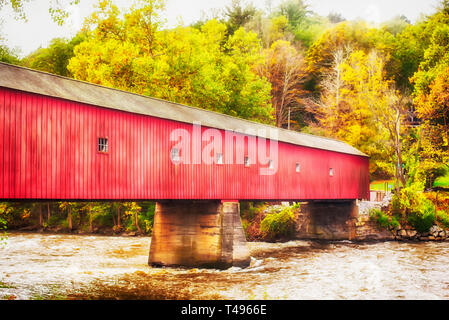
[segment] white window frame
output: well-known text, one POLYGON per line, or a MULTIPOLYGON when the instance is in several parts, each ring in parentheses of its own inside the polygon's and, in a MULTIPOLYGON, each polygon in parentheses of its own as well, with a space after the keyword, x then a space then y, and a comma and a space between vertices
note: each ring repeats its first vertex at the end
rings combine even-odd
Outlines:
POLYGON ((170 152, 170 158, 172 162, 179 162, 180 160, 180 149, 175 147, 173 147, 170 152))
POLYGON ((244 166, 246 167, 250 167, 251 163, 250 158, 249 156, 245 156, 244 159, 244 166))
POLYGON ((223 153, 216 153, 216 164, 222 165, 223 163, 223 153))

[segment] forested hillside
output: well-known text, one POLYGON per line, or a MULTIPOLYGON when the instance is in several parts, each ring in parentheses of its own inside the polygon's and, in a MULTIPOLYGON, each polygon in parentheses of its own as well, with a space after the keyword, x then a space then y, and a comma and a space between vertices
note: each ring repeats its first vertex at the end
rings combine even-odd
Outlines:
MULTIPOLYGON (((120 11, 113 1, 100 0, 94 13, 85 20, 83 29, 73 38, 54 39, 48 47, 39 49, 21 59, 4 42, 0 48, 0 61, 16 64, 64 76, 189 105, 280 127, 343 140, 369 155, 371 180, 393 180, 396 191, 391 215, 425 217, 433 214, 434 219, 448 219, 449 196, 443 191, 449 184, 449 0, 443 0, 434 14, 423 17, 413 24, 403 15, 377 26, 363 20, 349 21, 337 13, 324 17, 312 12, 302 0, 287 0, 271 10, 256 9, 250 2, 235 0, 230 5, 193 24, 167 28, 164 23, 164 2, 160 0, 138 1, 126 11, 120 11)), ((68 229, 83 228, 91 231, 98 227, 151 232, 153 203, 105 203, 1 204, 0 216, 11 228, 32 219, 42 225, 58 225, 68 229)), ((19 19, 23 13, 21 1, 12 1, 19 19)), ((55 20, 64 23, 64 13, 53 7, 55 20)), ((0 8, 11 2, 0 2, 0 8)))

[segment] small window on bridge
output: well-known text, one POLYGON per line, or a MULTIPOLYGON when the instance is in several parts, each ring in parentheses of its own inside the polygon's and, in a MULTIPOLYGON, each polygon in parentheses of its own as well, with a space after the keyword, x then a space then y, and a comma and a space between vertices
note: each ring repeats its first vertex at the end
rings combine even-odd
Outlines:
POLYGON ((180 159, 180 150, 177 148, 172 148, 171 150, 171 154, 170 156, 172 161, 179 161, 180 159))
POLYGON ((274 160, 269 160, 269 169, 273 169, 274 168, 273 161, 274 160))
POLYGON ((217 164, 223 164, 223 154, 221 153, 217 153, 217 164))
POLYGON ((250 167, 250 159, 247 155, 246 157, 245 155, 244 162, 245 167, 250 167))
POLYGON ((106 138, 101 138, 101 136, 98 140, 98 151, 100 152, 107 153, 108 151, 108 139, 106 138))
POLYGON ((333 168, 330 168, 329 171, 329 175, 332 176, 334 175, 333 168))
POLYGON ((300 168, 301 170, 300 165, 299 163, 296 163, 296 172, 300 172, 300 168))

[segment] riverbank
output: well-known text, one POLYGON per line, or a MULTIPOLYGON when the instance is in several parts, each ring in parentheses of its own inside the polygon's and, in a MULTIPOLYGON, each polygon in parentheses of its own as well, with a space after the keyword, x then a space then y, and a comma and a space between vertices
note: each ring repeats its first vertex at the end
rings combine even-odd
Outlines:
POLYGON ((141 232, 141 233, 134 231, 124 231, 119 232, 115 231, 110 228, 96 228, 92 232, 80 229, 78 230, 70 230, 60 227, 55 227, 51 228, 47 227, 46 228, 36 225, 32 226, 29 226, 7 230, 7 233, 25 233, 48 234, 52 235, 61 234, 74 235, 97 236, 136 237, 151 237, 151 234, 141 232))

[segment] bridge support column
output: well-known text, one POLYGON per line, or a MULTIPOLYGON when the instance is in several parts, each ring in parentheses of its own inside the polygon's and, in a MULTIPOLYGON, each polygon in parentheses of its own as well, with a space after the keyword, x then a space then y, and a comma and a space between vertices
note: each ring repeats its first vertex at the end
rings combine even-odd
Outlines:
POLYGON ((240 218, 240 209, 238 201, 188 201, 175 200, 171 201, 161 201, 156 204, 154 223, 149 256, 149 266, 172 266, 199 267, 224 269, 232 266, 247 267, 250 262, 250 256, 240 218))
POLYGON ((356 200, 340 201, 335 200, 333 201, 310 201, 306 203, 301 203, 301 213, 297 219, 296 237, 300 239, 344 240, 352 240, 356 237, 355 230, 355 222, 358 216, 358 206, 356 200))

